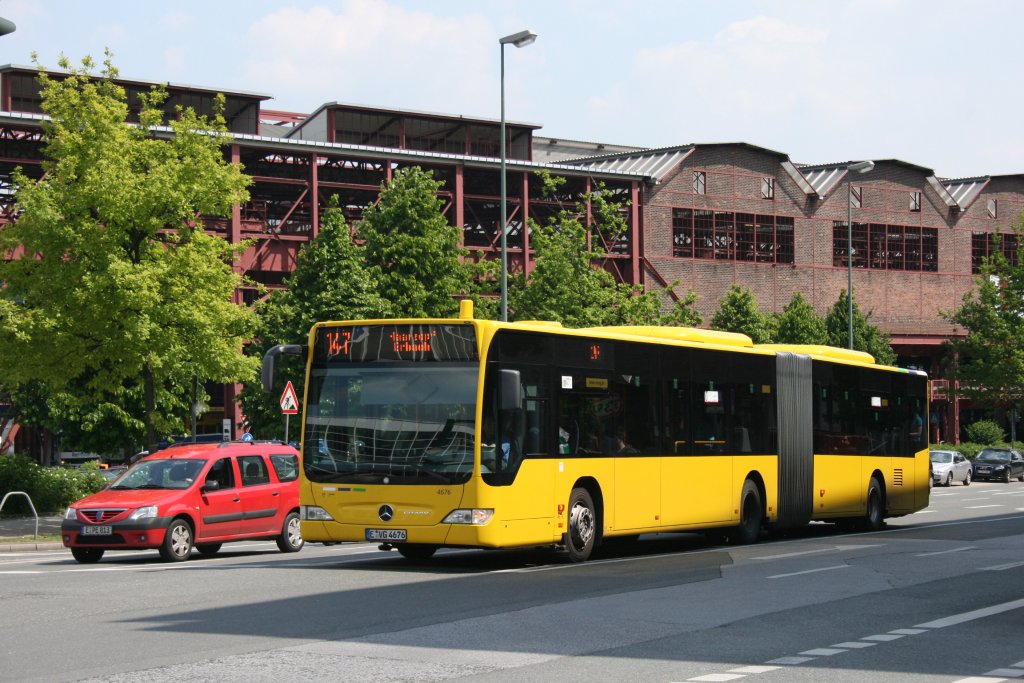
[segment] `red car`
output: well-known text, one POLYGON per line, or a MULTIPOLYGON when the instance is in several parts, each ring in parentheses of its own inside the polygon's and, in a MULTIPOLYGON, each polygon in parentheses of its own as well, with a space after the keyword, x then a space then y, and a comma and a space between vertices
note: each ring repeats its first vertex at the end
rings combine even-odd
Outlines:
POLYGON ((291 446, 273 442, 222 442, 178 445, 142 458, 108 487, 69 506, 62 524, 63 543, 80 563, 96 563, 106 550, 157 549, 166 561, 187 561, 194 548, 203 554, 215 554, 225 542, 244 540, 275 540, 282 552, 297 552, 303 545, 299 520, 299 452, 291 446))

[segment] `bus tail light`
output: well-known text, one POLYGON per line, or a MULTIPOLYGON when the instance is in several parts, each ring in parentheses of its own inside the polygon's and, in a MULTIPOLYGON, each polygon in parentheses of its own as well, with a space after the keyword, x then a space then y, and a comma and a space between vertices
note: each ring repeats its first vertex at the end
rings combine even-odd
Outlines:
POLYGON ((444 519, 442 523, 452 524, 484 525, 488 523, 493 516, 495 510, 491 509, 457 509, 448 514, 444 519))

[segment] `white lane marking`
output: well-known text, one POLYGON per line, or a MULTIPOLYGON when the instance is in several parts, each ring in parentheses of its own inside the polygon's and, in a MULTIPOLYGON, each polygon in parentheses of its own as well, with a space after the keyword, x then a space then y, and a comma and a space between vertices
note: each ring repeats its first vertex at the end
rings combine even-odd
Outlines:
POLYGON ((713 673, 687 679, 687 681, 695 681, 718 682, 730 681, 740 679, 746 677, 742 674, 713 673))
POLYGON ((863 637, 862 639, 866 641, 889 642, 902 638, 905 635, 888 633, 886 634, 879 634, 863 637))
POLYGON ((881 547, 881 544, 872 544, 868 545, 840 545, 804 551, 800 551, 766 556, 755 557, 750 559, 757 560, 770 560, 781 559, 819 553, 837 551, 841 552, 851 550, 857 550, 870 548, 881 547))
POLYGON ((996 504, 991 504, 987 505, 965 506, 965 509, 979 509, 999 507, 1003 507, 1002 505, 996 504))
POLYGON ((936 512, 935 510, 929 509, 923 509, 925 510, 920 510, 912 514, 917 515, 930 514, 936 512))
POLYGON ((913 628, 906 628, 902 629, 896 629, 888 632, 892 634, 905 635, 915 635, 927 632, 927 629, 913 628))
POLYGON ((838 569, 848 568, 849 565, 837 565, 814 569, 796 572, 781 574, 766 577, 769 579, 774 579, 790 577, 838 569))
POLYGON ((0 575, 20 575, 41 574, 45 572, 37 570, 12 570, 6 571, 0 571, 0 575))
POLYGON ((976 549, 976 546, 967 546, 963 547, 940 551, 924 553, 917 554, 918 557, 923 557, 934 556, 965 551, 969 550, 976 549))
POLYGON ((915 628, 922 628, 926 629, 937 628, 942 628, 963 623, 1017 609, 1024 607, 1024 599, 1019 599, 1013 601, 1007 602, 968 612, 953 615, 921 624, 915 625, 915 628))
POLYGON ((958 679, 953 683, 997 683, 1008 680, 1004 678, 994 678, 983 676, 972 676, 966 678, 958 679))
POLYGON ((814 656, 829 656, 846 652, 846 649, 832 648, 817 648, 798 653, 801 655, 814 656))
POLYGON ((793 665, 805 663, 814 660, 814 657, 787 656, 767 661, 768 664, 774 664, 793 665))
POLYGON ((978 571, 1001 571, 1018 567, 1024 566, 1024 560, 1016 562, 982 568, 978 571))
POLYGON ((841 643, 835 644, 829 647, 835 648, 854 649, 868 648, 877 644, 876 642, 849 641, 841 643))
POLYGON ((728 670, 731 673, 756 674, 771 672, 779 669, 782 667, 774 666, 758 666, 746 666, 728 670))
POLYGON ((997 676, 1013 678, 1019 678, 1024 676, 1024 669, 1008 668, 1000 668, 985 673, 984 676, 997 676))

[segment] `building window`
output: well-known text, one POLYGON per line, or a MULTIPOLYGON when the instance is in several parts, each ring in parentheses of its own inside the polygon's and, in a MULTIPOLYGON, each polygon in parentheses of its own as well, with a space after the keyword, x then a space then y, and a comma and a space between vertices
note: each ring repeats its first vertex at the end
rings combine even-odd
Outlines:
POLYGON ((850 186, 850 204, 851 208, 859 209, 862 208, 862 186, 850 186))
POLYGON ((774 199, 775 182, 774 178, 761 178, 761 199, 771 200, 774 199))
POLYGON ((910 194, 909 208, 911 212, 921 212, 921 191, 912 191, 910 194))
POLYGON ((706 195, 706 173, 702 171, 693 171, 693 189, 696 194, 702 195, 706 195))
POLYGON ((675 208, 673 212, 673 257, 764 263, 785 263, 790 264, 794 262, 794 217, 763 215, 683 208, 675 208))
POLYGON ((993 219, 997 218, 998 214, 998 203, 996 199, 989 199, 987 202, 987 213, 988 217, 993 219))
MULTIPOLYGON (((919 271, 937 272, 937 229, 898 225, 854 223, 852 231, 852 267, 879 270, 919 271)), ((848 232, 846 221, 834 221, 833 236, 834 267, 848 267, 848 232)))
POLYGON ((972 237, 972 273, 979 273, 983 265, 996 253, 1001 253, 1012 267, 1018 265, 1019 242, 1018 237, 1015 233, 1001 233, 973 232, 972 237))

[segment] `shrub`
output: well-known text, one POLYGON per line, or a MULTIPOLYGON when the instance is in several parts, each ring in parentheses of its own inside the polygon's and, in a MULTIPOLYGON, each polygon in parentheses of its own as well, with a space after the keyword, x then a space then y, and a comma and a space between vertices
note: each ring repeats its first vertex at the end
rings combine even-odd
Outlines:
POLYGON ((989 446, 994 445, 1005 440, 1006 436, 1003 429, 996 422, 989 420, 980 420, 966 427, 966 434, 969 441, 989 446))
MULTIPOLYGON (((0 456, 0 500, 9 491, 22 491, 28 494, 37 512, 41 514, 59 512, 75 501, 99 490, 107 483, 95 465, 78 469, 58 467, 43 467, 25 455, 0 456)), ((22 495, 9 498, 3 509, 3 514, 31 514, 31 509, 22 495)))

